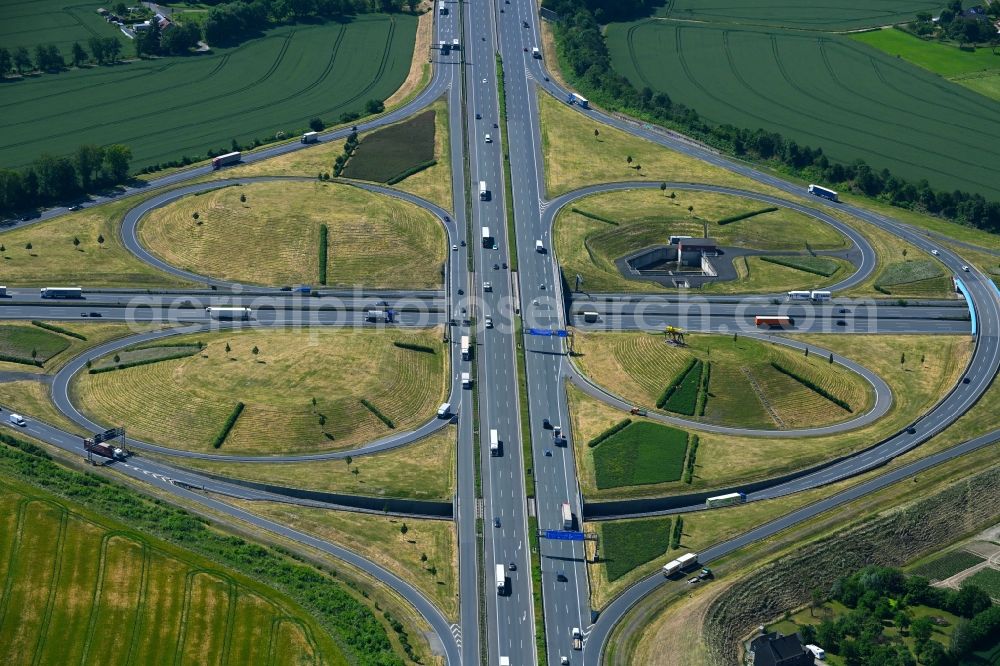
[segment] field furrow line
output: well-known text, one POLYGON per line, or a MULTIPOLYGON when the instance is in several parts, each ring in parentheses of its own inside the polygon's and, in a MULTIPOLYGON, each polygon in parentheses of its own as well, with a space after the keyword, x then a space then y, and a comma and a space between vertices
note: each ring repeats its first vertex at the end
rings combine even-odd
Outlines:
MULTIPOLYGON (((53 507, 60 511, 60 523, 56 539, 53 545, 54 549, 53 568, 48 597, 42 619, 39 626, 32 662, 33 666, 38 666, 46 640, 61 576, 68 519, 68 513, 65 508, 52 502, 53 507)), ((58 636, 56 640, 64 640, 63 636, 58 636)))
POLYGON ((24 517, 27 505, 31 500, 31 498, 24 498, 19 502, 17 515, 15 536, 11 543, 11 547, 7 558, 8 566, 7 573, 4 584, 3 593, 0 597, 0 626, 3 626, 4 621, 9 603, 20 544, 23 537, 24 517))
POLYGON ((89 662, 89 655, 99 618, 99 604, 103 589, 105 575, 107 554, 111 534, 106 534, 102 537, 97 569, 97 573, 91 601, 88 624, 80 664, 83 666, 89 662))
POLYGON ((193 569, 188 571, 185 577, 185 586, 183 606, 179 624, 175 652, 174 666, 183 666, 182 661, 183 652, 188 628, 188 620, 190 612, 194 580, 195 575, 202 572, 200 569, 193 569))
POLYGON ((125 661, 126 665, 133 663, 144 627, 146 615, 147 596, 150 570, 150 546, 145 540, 139 541, 142 547, 141 576, 139 591, 139 597, 136 604, 135 615, 132 625, 132 635, 130 640, 128 653, 125 661))

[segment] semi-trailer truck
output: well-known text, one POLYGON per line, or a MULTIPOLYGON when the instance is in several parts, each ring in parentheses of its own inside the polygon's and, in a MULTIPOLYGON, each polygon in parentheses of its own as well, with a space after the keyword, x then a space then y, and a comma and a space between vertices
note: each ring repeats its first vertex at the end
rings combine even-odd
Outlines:
POLYGON ((587 99, 576 93, 572 93, 570 99, 571 103, 577 103, 581 108, 588 109, 589 107, 589 102, 587 99))
POLYGON ((392 310, 373 309, 366 312, 366 320, 374 323, 381 322, 394 323, 395 312, 392 310))
POLYGON ((813 195, 828 199, 835 202, 839 201, 838 193, 836 191, 814 184, 810 184, 808 187, 808 192, 813 195))
POLYGON ((561 511, 562 525, 564 530, 571 530, 573 527, 574 518, 568 501, 561 504, 561 511))
POLYGON ((482 247, 486 249, 492 249, 494 245, 494 239, 491 234, 490 228, 485 226, 481 228, 482 240, 482 247))
POLYGON ((792 319, 788 316, 767 316, 757 315, 755 318, 755 326, 780 327, 788 326, 792 324, 792 319))
POLYGON ((124 460, 127 456, 126 452, 122 449, 117 447, 113 447, 104 442, 100 443, 95 443, 93 438, 86 438, 84 441, 84 448, 87 452, 113 460, 124 460))
POLYGON ((462 360, 466 361, 470 360, 471 353, 470 344, 470 340, 469 336, 461 336, 460 342, 461 356, 462 360))
POLYGON ((234 164, 241 161, 241 152, 232 152, 213 158, 212 163, 213 170, 217 170, 224 166, 234 164))
POLYGON ((311 131, 303 134, 301 138, 301 143, 306 144, 318 142, 319 136, 318 132, 314 131, 311 131))
POLYGON ((706 506, 709 508, 714 508, 744 503, 746 500, 746 494, 739 492, 735 492, 722 495, 706 498, 706 506))
POLYGON ((249 320, 252 316, 252 312, 251 308, 245 307, 207 307, 205 310, 207 316, 213 319, 220 320, 249 320))
POLYGON ((810 294, 811 300, 816 301, 830 301, 832 297, 831 291, 812 290, 810 294))
POLYGON ((498 595, 502 595, 505 593, 506 583, 506 575, 505 566, 502 564, 497 564, 496 567, 495 580, 498 595))
POLYGON ((79 287, 45 287, 40 289, 40 298, 56 298, 60 299, 83 298, 83 290, 79 287))
POLYGON ((787 292, 787 295, 790 300, 809 300, 810 298, 811 292, 806 290, 800 290, 798 291, 791 291, 787 292))
POLYGON ((693 565, 697 564, 698 560, 698 555, 694 553, 687 553, 673 560, 662 567, 663 575, 668 577, 693 565))

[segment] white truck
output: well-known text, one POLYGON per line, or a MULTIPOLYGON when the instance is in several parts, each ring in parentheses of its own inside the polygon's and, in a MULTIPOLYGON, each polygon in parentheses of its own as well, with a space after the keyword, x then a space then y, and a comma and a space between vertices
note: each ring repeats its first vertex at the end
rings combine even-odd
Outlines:
POLYGON ((813 195, 828 199, 835 202, 839 202, 839 197, 837 191, 813 184, 808 185, 808 192, 813 195))
POLYGON ((698 555, 693 553, 687 553, 683 555, 663 566, 662 570, 665 577, 668 577, 693 565, 698 563, 698 555))
POLYGON ((490 196, 489 191, 487 187, 486 181, 479 181, 479 196, 480 200, 485 201, 489 200, 490 196))
POLYGON ((446 402, 441 404, 437 412, 437 418, 446 418, 450 416, 451 410, 451 404, 446 402))
POLYGON ((26 427, 26 420, 20 415, 12 412, 9 416, 8 421, 13 425, 21 427, 26 427))
POLYGON ((810 296, 811 300, 819 302, 820 301, 831 301, 832 295, 830 291, 814 290, 810 292, 810 296))
POLYGON ((490 429, 490 452, 491 456, 495 456, 499 455, 499 447, 500 445, 498 435, 498 431, 495 429, 490 429))
POLYGON ((584 311, 583 314, 585 322, 589 323, 593 323, 597 322, 599 317, 599 313, 595 311, 584 311))
POLYGON ((206 316, 212 319, 223 321, 243 321, 250 320, 252 316, 252 312, 251 308, 245 307, 205 307, 206 316))
POLYGON ((470 372, 465 372, 461 373, 462 388, 468 389, 472 388, 473 382, 470 372))
POLYGON ((568 501, 561 504, 561 510, 562 526, 564 530, 571 530, 573 527, 574 518, 568 501))
POLYGON ((241 152, 231 152, 226 154, 213 158, 212 163, 213 170, 217 170, 224 166, 237 163, 241 161, 241 152))
POLYGON ((505 593, 506 583, 506 575, 505 566, 502 564, 496 564, 496 570, 495 579, 498 595, 502 595, 505 593))
POLYGON ((577 627, 573 627, 571 631, 572 643, 573 650, 582 650, 583 644, 583 638, 581 630, 577 627))
POLYGON ((301 143, 305 144, 316 143, 319 138, 318 132, 314 131, 304 133, 301 137, 301 143))
POLYGON ((571 98, 570 96, 571 103, 575 103, 582 108, 587 109, 589 108, 589 102, 587 99, 576 93, 572 93, 571 98))
POLYGON ((545 253, 545 248, 543 243, 542 240, 538 239, 535 243, 535 251, 538 253, 545 253))
POLYGON ((59 299, 76 298, 83 298, 83 290, 79 287, 44 287, 40 289, 40 298, 55 298, 59 299))
POLYGON ((461 336, 460 341, 461 357, 463 361, 469 361, 471 355, 470 340, 469 336, 461 336))
POLYGON ((499 666, 510 666, 510 661, 509 657, 505 656, 500 656, 499 661, 499 666))
POLYGON ((537 59, 541 59, 541 53, 539 48, 537 47, 533 47, 531 51, 532 57, 537 59))
POLYGON ((787 297, 791 300, 810 300, 811 291, 799 290, 795 290, 787 292, 787 297))

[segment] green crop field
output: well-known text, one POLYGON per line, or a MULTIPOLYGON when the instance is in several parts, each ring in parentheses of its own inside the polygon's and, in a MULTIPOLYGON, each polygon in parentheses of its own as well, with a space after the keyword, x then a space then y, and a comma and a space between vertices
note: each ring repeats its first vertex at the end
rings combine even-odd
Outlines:
POLYGON ((445 396, 447 358, 440 341, 441 330, 377 331, 314 329, 305 331, 265 330, 186 336, 170 341, 176 345, 198 341, 206 343, 200 354, 78 377, 72 389, 79 403, 95 420, 107 424, 128 423, 131 436, 182 449, 213 451, 212 443, 239 401, 246 405, 218 452, 223 453, 254 453, 305 452, 353 446, 391 433, 391 429, 360 403, 361 398, 370 401, 402 431, 432 417, 445 396), (435 354, 405 350, 393 345, 394 340, 424 345, 437 349, 435 354))
POLYGON ((328 226, 327 286, 363 286, 373 288, 440 288, 447 245, 443 228, 435 218, 416 205, 349 186, 331 183, 274 181, 220 189, 200 195, 191 195, 150 213, 140 224, 139 237, 149 250, 171 264, 204 275, 265 285, 319 284, 319 231, 321 223, 328 226), (253 261, 233 261, 233 257, 253 257, 253 261))
POLYGON ((672 520, 668 517, 634 520, 612 521, 600 523, 601 545, 607 580, 613 581, 627 574, 635 568, 664 554, 668 549, 672 520))
POLYGON ((364 15, 343 23, 289 26, 269 31, 264 37, 208 55, 131 62, 113 67, 95 67, 5 84, 0 106, 0 135, 7 137, 0 147, 0 167, 22 167, 42 153, 63 154, 84 143, 131 145, 136 168, 228 147, 232 138, 243 144, 275 135, 277 131, 295 132, 305 128, 309 119, 318 116, 332 122, 345 112, 362 112, 368 99, 386 100, 405 79, 410 65, 417 19, 406 15, 364 15))
MULTIPOLYGON (((615 68, 637 87, 667 92, 673 101, 693 108, 709 121, 778 132, 802 145, 821 147, 829 158, 848 163, 860 158, 877 169, 889 168, 894 175, 916 182, 926 178, 935 189, 973 191, 1000 200, 1000 167, 994 157, 1000 149, 1000 104, 911 64, 846 37, 745 25, 650 20, 608 26, 607 40, 615 68)), ((839 13, 826 7, 803 5, 814 16, 839 13)), ((907 3, 908 15, 920 7, 907 3)), ((765 3, 777 10, 778 3, 765 3)))
MULTIPOLYGON (((129 55, 132 42, 116 26, 108 23, 96 11, 100 3, 69 4, 63 0, 12 0, 0 3, 0 44, 11 51, 19 47, 26 47, 33 56, 34 46, 53 44, 59 49, 64 57, 69 59, 72 45, 76 41, 87 49, 87 41, 93 37, 117 37, 129 55)), ((104 6, 110 9, 112 4, 104 6)))
POLYGON ((0 484, 0 576, 8 582, 0 588, 0 639, 5 664, 55 664, 112 662, 126 664, 212 663, 309 664, 346 663, 313 620, 284 597, 217 567, 138 533, 85 517, 61 500, 34 497, 28 488, 6 482, 0 484))
POLYGON ((684 431, 650 422, 643 421, 633 423, 598 445, 593 452, 598 489, 669 482, 680 479, 683 468, 688 436, 684 431))
POLYGON ((676 19, 689 19, 707 22, 730 22, 744 24, 785 26, 809 30, 848 30, 893 24, 912 20, 918 11, 938 12, 943 6, 940 0, 879 0, 875 2, 861 3, 851 0, 825 0, 821 3, 813 2, 800 2, 792 3, 775 0, 741 0, 737 3, 730 0, 669 0, 657 14, 676 19))
POLYGON ((344 177, 380 182, 386 182, 408 170, 435 159, 435 110, 428 110, 402 123, 390 126, 367 135, 362 139, 343 172, 344 177))
POLYGON ((1000 571, 987 567, 972 575, 963 582, 963 586, 968 585, 974 585, 979 587, 990 595, 993 599, 1000 599, 1000 571))
POLYGON ((44 362, 71 346, 69 340, 60 335, 32 326, 4 324, 0 326, 0 355, 4 355, 24 359, 35 359, 40 362, 44 362))
MULTIPOLYGON (((734 223, 718 224, 727 217, 760 210, 760 202, 740 197, 699 192, 644 189, 596 194, 585 198, 558 213, 553 234, 556 255, 566 275, 582 275, 584 288, 592 292, 661 289, 654 283, 623 278, 614 261, 646 247, 666 244, 671 235, 709 236, 724 246, 767 250, 806 251, 807 245, 814 250, 835 250, 849 247, 848 241, 834 228, 806 215, 784 208, 754 216, 734 223)), ((732 291, 748 288, 756 290, 781 291, 801 287, 803 277, 801 271, 790 271, 791 275, 778 276, 768 285, 754 284, 748 287, 740 281, 720 283, 711 287, 732 291)))
POLYGON ((911 573, 927 577, 933 581, 946 579, 966 569, 984 561, 984 558, 965 550, 955 550, 936 557, 912 569, 911 573))
POLYGON ((687 335, 687 347, 679 348, 666 344, 662 336, 643 333, 576 333, 577 362, 584 373, 612 393, 635 404, 653 408, 668 382, 686 368, 692 357, 712 363, 704 417, 694 417, 712 423, 764 428, 787 428, 812 426, 844 420, 867 409, 871 403, 872 391, 863 378, 821 356, 803 353, 753 339, 711 335, 687 335), (771 365, 772 361, 821 387, 825 391, 850 405, 849 412, 771 365))

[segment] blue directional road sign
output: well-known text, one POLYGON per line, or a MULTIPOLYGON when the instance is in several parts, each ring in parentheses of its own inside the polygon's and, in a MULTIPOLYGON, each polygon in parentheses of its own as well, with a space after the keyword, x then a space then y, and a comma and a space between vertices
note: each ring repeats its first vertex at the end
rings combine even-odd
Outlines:
POLYGON ((532 328, 528 328, 527 331, 528 335, 542 336, 568 337, 568 331, 564 330, 555 330, 532 328))
POLYGON ((556 540, 583 541, 584 539, 584 533, 576 531, 544 530, 544 538, 556 540))

